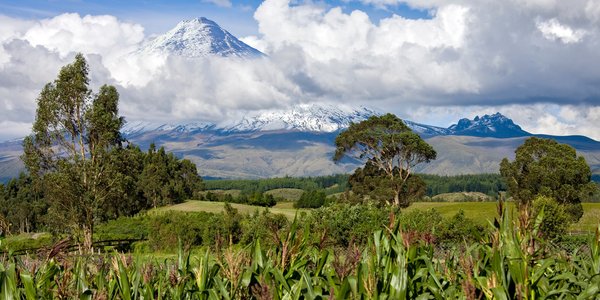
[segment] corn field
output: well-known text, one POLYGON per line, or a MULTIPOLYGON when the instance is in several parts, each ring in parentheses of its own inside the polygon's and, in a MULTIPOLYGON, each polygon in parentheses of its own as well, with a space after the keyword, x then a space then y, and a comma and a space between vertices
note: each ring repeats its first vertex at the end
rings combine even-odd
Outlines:
POLYGON ((434 247, 428 237, 404 231, 398 225, 374 233, 368 244, 361 247, 352 245, 344 249, 321 249, 308 229, 301 230, 294 224, 278 236, 278 246, 265 249, 258 241, 245 248, 231 246, 215 250, 206 250, 203 255, 191 256, 180 249, 176 259, 159 262, 119 253, 103 256, 68 256, 61 252, 59 247, 36 257, 0 257, 0 299, 282 299, 562 299, 596 299, 600 297, 600 232, 586 245, 585 252, 570 253, 554 250, 538 237, 537 229, 543 217, 543 213, 533 222, 523 215, 514 218, 500 207, 500 216, 494 223, 492 233, 479 243, 468 245, 460 245, 441 254, 434 247))

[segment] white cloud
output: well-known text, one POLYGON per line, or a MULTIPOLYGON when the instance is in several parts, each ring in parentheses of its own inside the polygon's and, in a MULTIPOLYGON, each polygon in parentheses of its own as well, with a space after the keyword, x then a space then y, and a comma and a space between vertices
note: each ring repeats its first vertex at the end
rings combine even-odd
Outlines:
POLYGON ((537 22, 537 27, 546 39, 553 40, 558 40, 566 44, 572 43, 576 43, 580 42, 585 35, 587 31, 581 29, 575 30, 567 26, 562 24, 554 18, 546 21, 537 22))

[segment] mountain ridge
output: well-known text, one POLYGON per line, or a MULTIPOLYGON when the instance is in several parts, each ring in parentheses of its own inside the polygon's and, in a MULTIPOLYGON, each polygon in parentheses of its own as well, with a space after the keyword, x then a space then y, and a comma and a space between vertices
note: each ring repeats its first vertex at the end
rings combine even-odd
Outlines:
MULTIPOLYGON (((335 150, 334 141, 337 134, 352 122, 358 122, 373 115, 381 115, 377 111, 363 107, 355 109, 324 105, 319 106, 302 105, 286 110, 270 111, 246 116, 237 122, 219 125, 208 122, 195 122, 175 124, 163 124, 147 122, 130 122, 123 129, 124 137, 146 150, 152 142, 181 157, 185 157, 196 163, 202 176, 229 178, 256 178, 290 176, 315 176, 339 173, 350 173, 361 163, 348 159, 336 164, 331 159, 335 150)), ((434 147, 438 153, 438 158, 430 163, 420 165, 416 171, 430 174, 449 175, 480 173, 498 173, 500 161, 505 157, 512 159, 516 148, 532 135, 556 140, 571 145, 586 159, 594 174, 600 174, 600 142, 581 136, 556 136, 532 134, 524 131, 507 117, 496 112, 493 118, 489 115, 457 123, 445 128, 422 124, 406 120, 407 125, 434 147), (510 137, 493 136, 506 125, 522 136, 510 137)), ((0 179, 18 176, 23 167, 19 159, 21 148, 18 140, 0 143, 0 179)))

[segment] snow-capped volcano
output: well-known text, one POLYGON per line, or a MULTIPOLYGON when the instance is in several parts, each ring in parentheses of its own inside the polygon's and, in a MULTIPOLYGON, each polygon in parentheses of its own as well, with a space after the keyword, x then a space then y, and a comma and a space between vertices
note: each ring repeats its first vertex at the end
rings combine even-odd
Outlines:
POLYGON ((184 21, 177 24, 173 29, 143 45, 139 52, 149 54, 162 54, 183 56, 193 58, 214 56, 229 57, 252 58, 263 56, 264 54, 241 41, 213 21, 203 17, 184 21))

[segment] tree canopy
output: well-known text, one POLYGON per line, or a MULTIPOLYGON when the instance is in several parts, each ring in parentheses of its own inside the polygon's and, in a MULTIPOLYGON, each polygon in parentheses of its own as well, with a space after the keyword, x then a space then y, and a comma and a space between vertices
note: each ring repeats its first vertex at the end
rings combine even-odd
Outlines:
POLYGON ((559 204, 564 206, 565 210, 571 217, 572 221, 578 221, 583 213, 581 202, 592 195, 597 187, 591 180, 591 171, 583 156, 578 156, 575 149, 568 145, 559 143, 554 140, 531 137, 515 150, 516 158, 511 163, 507 158, 503 159, 500 165, 500 172, 506 182, 508 190, 511 196, 522 205, 531 205, 533 200, 538 196, 543 196, 555 199, 559 204))
POLYGON ((381 175, 387 177, 386 182, 391 188, 390 197, 387 202, 396 206, 405 207, 409 205, 410 198, 404 193, 415 166, 421 163, 428 162, 436 158, 436 151, 397 117, 393 113, 380 116, 373 116, 361 122, 351 124, 348 129, 337 136, 335 142, 337 148, 333 158, 337 162, 347 155, 370 164, 375 168, 382 171, 381 175))

